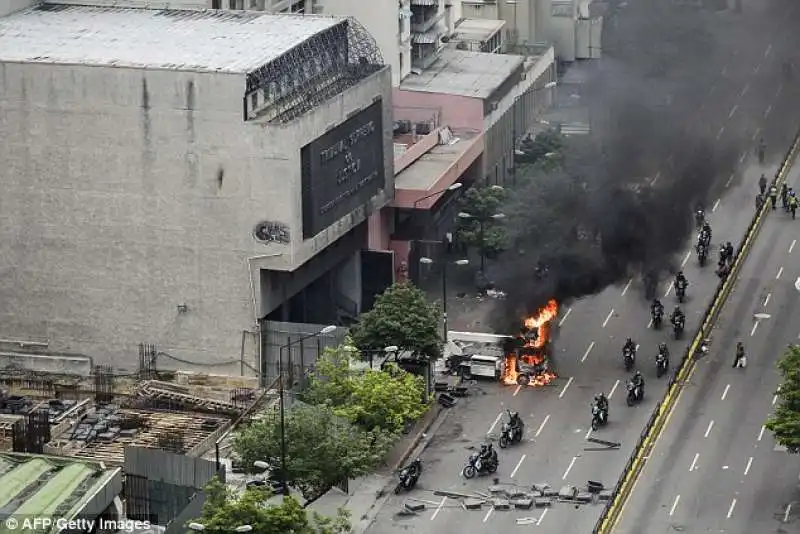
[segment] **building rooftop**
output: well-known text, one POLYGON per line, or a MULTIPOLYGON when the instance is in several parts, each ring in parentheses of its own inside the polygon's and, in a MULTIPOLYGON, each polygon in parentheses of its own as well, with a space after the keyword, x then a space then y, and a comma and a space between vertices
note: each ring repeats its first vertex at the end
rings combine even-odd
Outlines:
POLYGON ((504 20, 478 19, 466 18, 459 21, 455 28, 455 34, 451 39, 457 41, 476 41, 485 42, 502 30, 506 23, 504 20))
MULTIPOLYGON (((5 516, 44 517, 55 517, 71 519, 78 515, 89 501, 119 473, 119 469, 107 469, 100 463, 26 454, 4 453, 0 455, 0 506, 5 516)), ((0 525, 0 534, 9 534, 15 531, 6 524, 0 525)))
POLYGON ((238 11, 188 11, 93 7, 64 5, 44 5, 0 18, 0 62, 27 62, 239 73, 248 73, 270 62, 311 37, 342 22, 341 18, 317 16, 280 15, 238 11))
MULTIPOLYGON (((421 191, 428 192, 452 166, 461 159, 464 154, 473 144, 479 136, 479 132, 464 130, 454 130, 449 143, 439 143, 422 155, 406 168, 395 176, 395 189, 421 191)), ((473 161, 465 162, 467 167, 473 161)))
POLYGON ((410 74, 400 83, 400 89, 413 91, 449 94, 477 98, 486 99, 514 73, 524 63, 523 56, 456 50, 446 48, 441 51, 439 58, 420 74, 410 74))

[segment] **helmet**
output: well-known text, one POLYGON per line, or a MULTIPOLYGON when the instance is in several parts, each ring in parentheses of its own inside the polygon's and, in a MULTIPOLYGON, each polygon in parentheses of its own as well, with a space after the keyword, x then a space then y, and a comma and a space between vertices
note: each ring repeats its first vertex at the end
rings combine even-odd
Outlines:
POLYGON ((638 369, 634 374, 634 377, 641 377, 641 373, 638 369))
POLYGON ((678 272, 676 276, 680 278, 684 277, 684 274, 682 270, 678 271, 678 272))
POLYGON ((480 450, 483 452, 485 452, 488 448, 487 444, 483 443, 484 444, 481 444, 480 450))
POLYGON ((598 394, 594 396, 594 400, 598 402, 601 397, 601 394, 598 394))
POLYGON ((680 306, 676 305, 674 308, 674 312, 679 314, 680 312, 681 314, 681 310, 680 306))
POLYGON ((660 344, 659 342, 659 349, 662 350, 666 348, 666 344, 665 342, 661 342, 660 344))
POLYGON ((632 338, 628 337, 626 340, 626 344, 631 344, 633 343, 632 338))
POLYGON ((732 243, 729 241, 727 241, 726 244, 727 247, 732 247, 732 243))

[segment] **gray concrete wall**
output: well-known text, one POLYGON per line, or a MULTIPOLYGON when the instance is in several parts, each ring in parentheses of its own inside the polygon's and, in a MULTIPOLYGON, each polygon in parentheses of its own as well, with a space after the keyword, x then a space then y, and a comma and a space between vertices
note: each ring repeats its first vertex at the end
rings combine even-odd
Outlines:
MULTIPOLYGON (((255 317, 266 308, 261 301, 259 268, 295 269, 364 219, 368 210, 386 204, 393 193, 391 157, 391 89, 388 68, 289 125, 281 127, 243 122, 244 76, 233 75, 33 64, 0 64, 0 162, 0 182, 4 187, 0 207, 0 339, 48 342, 48 352, 90 356, 95 362, 132 370, 138 363, 137 343, 153 343, 162 351, 189 362, 217 364, 213 372, 238 372, 243 330, 255 330, 255 317), (386 101, 387 152, 387 188, 370 203, 304 243, 301 230, 300 147, 354 111, 365 107, 382 94, 386 101), (253 226, 262 221, 279 221, 290 228, 291 243, 263 245, 252 237, 253 226)), ((192 364, 175 362, 184 369, 192 364)))

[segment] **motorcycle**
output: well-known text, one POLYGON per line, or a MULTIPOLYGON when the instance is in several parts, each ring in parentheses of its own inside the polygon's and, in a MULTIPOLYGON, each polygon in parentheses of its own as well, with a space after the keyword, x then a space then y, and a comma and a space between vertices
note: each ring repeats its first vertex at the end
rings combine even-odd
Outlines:
POLYGON ((521 442, 523 436, 523 432, 522 428, 514 428, 507 422, 503 422, 501 434, 499 438, 498 443, 501 448, 505 448, 511 445, 521 442))
POLYGON ((697 250, 698 262, 701 267, 705 265, 708 255, 708 251, 707 247, 704 243, 700 242, 697 246, 697 250))
POLYGON ((462 472, 465 478, 470 479, 478 475, 492 474, 496 472, 499 464, 496 452, 493 449, 491 457, 484 461, 480 459, 479 453, 475 452, 470 455, 462 472))
POLYGON ((676 340, 680 338, 684 330, 685 324, 685 318, 679 317, 672 321, 673 327, 674 337, 676 340))
POLYGON ((624 363, 626 371, 631 371, 634 365, 635 361, 635 351, 630 348, 624 348, 623 355, 624 363))
POLYGON ((399 481, 395 489, 395 493, 398 494, 403 491, 409 491, 413 489, 418 481, 422 471, 422 466, 421 459, 417 458, 409 465, 401 469, 398 475, 399 481))
POLYGON ((686 282, 680 282, 675 284, 675 289, 676 295, 679 302, 682 303, 684 302, 686 293, 686 282))
POLYGON ((632 406, 642 400, 644 395, 643 388, 642 386, 636 386, 632 381, 628 381, 627 386, 627 405, 632 406))
POLYGON ((591 427, 594 432, 601 426, 605 426, 607 424, 608 414, 607 410, 602 409, 596 404, 592 404, 592 418, 591 427))
POLYGON ((659 378, 663 376, 667 372, 669 365, 669 361, 667 355, 663 353, 659 353, 656 357, 657 377, 659 378))
POLYGON ((700 209, 695 212, 695 218, 696 228, 698 229, 702 228, 702 227, 705 222, 705 214, 704 210, 700 209))
POLYGON ((654 329, 658 329, 661 327, 663 319, 663 309, 651 310, 651 317, 654 329))

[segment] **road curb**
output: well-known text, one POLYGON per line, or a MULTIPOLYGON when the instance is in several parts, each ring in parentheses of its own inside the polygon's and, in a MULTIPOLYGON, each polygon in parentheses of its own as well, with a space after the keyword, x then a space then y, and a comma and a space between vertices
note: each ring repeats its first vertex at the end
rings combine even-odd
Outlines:
MULTIPOLYGON (((690 377, 695 364, 695 356, 700 345, 712 330, 724 304, 736 284, 739 272, 760 229, 766 214, 772 211, 769 202, 765 202, 760 211, 754 215, 742 240, 730 273, 718 286, 701 324, 668 388, 649 420, 631 457, 615 487, 614 495, 604 510, 594 528, 593 534, 609 534, 614 531, 621 517, 621 512, 631 493, 634 485, 642 471, 673 409, 686 381, 690 377)), ((800 131, 798 131, 772 182, 777 187, 784 181, 800 150, 800 131)))

